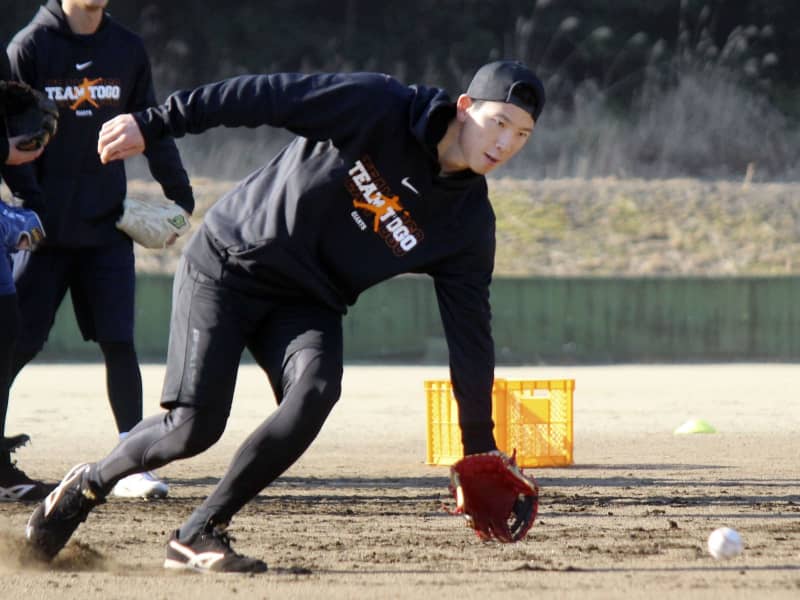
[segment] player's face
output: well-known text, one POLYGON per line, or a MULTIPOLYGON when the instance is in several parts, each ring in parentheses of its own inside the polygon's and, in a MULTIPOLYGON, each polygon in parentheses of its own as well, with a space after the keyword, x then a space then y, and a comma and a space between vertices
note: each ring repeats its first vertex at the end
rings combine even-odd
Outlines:
POLYGON ((517 106, 509 103, 489 101, 473 102, 463 95, 458 101, 467 105, 460 118, 464 119, 460 140, 461 149, 469 169, 478 174, 486 174, 511 159, 525 144, 533 131, 535 121, 528 112, 517 106))
POLYGON ((63 0, 61 4, 69 4, 79 9, 89 12, 103 10, 107 7, 109 0, 63 0))

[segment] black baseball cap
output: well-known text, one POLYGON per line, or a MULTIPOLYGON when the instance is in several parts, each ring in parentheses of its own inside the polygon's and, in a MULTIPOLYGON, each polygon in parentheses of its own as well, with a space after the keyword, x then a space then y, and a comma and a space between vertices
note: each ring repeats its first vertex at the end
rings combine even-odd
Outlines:
POLYGON ((519 61, 503 60, 489 63, 481 67, 474 76, 466 92, 468 96, 475 100, 496 101, 514 104, 530 113, 535 121, 537 121, 545 103, 545 93, 543 84, 533 72, 519 61))

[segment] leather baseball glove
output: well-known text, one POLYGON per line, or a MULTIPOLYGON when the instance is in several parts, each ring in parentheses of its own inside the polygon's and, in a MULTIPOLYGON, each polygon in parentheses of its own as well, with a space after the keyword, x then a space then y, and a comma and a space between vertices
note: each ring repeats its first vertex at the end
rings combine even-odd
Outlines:
POLYGON ((15 145, 19 150, 28 151, 36 150, 46 145, 56 133, 58 124, 59 112, 56 104, 44 94, 24 83, 12 81, 0 81, 0 111, 5 115, 7 127, 10 136, 26 136, 15 145))
POLYGON ((496 539, 504 543, 516 542, 523 538, 533 524, 538 510, 538 485, 532 477, 525 475, 515 462, 516 452, 510 457, 499 451, 484 453, 467 456, 452 466, 450 491, 456 500, 456 509, 451 513, 464 515, 468 524, 482 540, 496 539))
POLYGON ((185 210, 175 203, 166 199, 156 199, 142 200, 130 198, 126 198, 124 202, 124 213, 116 223, 116 227, 131 237, 134 241, 147 248, 164 248, 190 229, 190 215, 185 210))

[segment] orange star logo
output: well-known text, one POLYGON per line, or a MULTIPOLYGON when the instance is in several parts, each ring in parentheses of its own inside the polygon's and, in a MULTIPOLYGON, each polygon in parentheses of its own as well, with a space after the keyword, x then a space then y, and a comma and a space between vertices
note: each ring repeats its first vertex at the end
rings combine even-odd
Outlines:
POLYGON ((87 102, 96 108, 99 108, 99 104, 92 99, 91 94, 91 86, 96 84, 102 81, 102 78, 98 78, 93 80, 88 80, 85 76, 82 83, 77 87, 81 89, 81 94, 70 107, 71 110, 75 110, 84 103, 87 102))
POLYGON ((376 233, 378 231, 381 218, 391 209, 395 214, 403 209, 399 202, 399 196, 395 195, 390 197, 380 194, 383 202, 379 207, 368 203, 359 201, 354 199, 353 204, 356 208, 362 208, 372 212, 374 216, 373 229, 376 233))

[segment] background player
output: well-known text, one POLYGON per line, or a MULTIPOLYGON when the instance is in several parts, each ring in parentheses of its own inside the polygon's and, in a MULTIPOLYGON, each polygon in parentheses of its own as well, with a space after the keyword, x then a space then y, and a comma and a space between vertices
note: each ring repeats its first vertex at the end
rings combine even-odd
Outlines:
MULTIPOLYGON (((41 500, 55 487, 30 478, 11 460, 11 453, 29 440, 28 436, 24 434, 9 437, 5 436, 5 420, 8 403, 8 392, 11 380, 13 354, 20 326, 20 318, 12 272, 11 254, 28 248, 30 243, 24 232, 38 221, 38 216, 30 209, 14 209, 4 203, 0 205, 0 237, 2 244, 0 251, 0 501, 41 500)), ((0 92, 0 175, 5 176, 9 166, 24 164, 36 159, 42 152, 42 148, 31 151, 21 151, 16 145, 26 137, 22 135, 9 138, 6 126, 7 96, 4 87, 0 92)), ((4 83, 10 79, 10 68, 6 54, 0 51, 0 82, 4 83)), ((20 195, 25 195, 26 190, 20 190, 20 195)))
MULTIPOLYGON (((149 62, 141 38, 118 24, 104 11, 108 0, 50 0, 12 40, 8 50, 13 76, 48 94, 60 106, 60 133, 28 174, 42 190, 47 206, 42 217, 49 242, 38 252, 15 261, 15 273, 25 334, 19 338, 11 379, 42 349, 66 291, 70 291, 78 324, 85 339, 97 341, 105 359, 108 395, 118 429, 122 437, 142 418, 142 380, 133 340, 135 271, 132 241, 115 228, 127 190, 123 162, 102 165, 94 149, 101 124, 115 115, 143 109, 156 103, 149 62)), ((166 137, 151 144, 145 153, 152 175, 161 185, 165 195, 191 213, 194 206, 193 194, 174 141, 166 137)), ((114 488, 115 495, 154 497, 167 495, 168 486, 148 472, 131 474, 114 488)))

